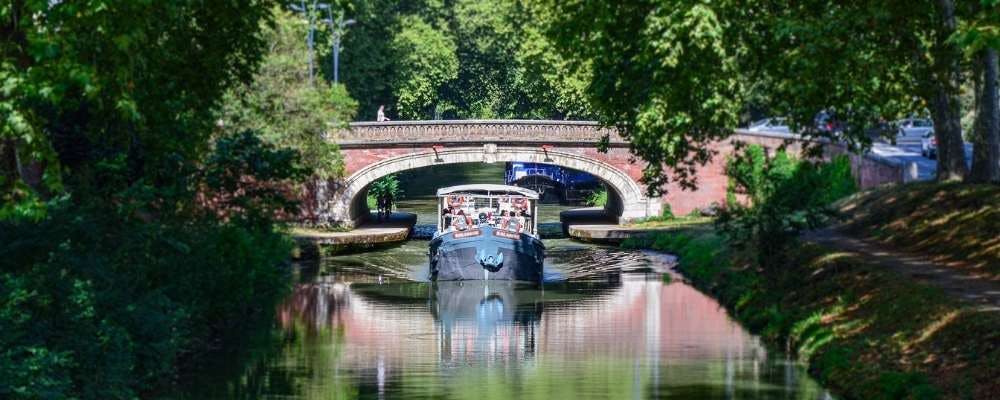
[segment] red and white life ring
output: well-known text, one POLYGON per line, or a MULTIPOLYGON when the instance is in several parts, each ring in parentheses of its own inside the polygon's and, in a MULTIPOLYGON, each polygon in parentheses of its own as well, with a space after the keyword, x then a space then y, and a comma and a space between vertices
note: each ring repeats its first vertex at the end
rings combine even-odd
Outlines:
POLYGON ((513 206, 516 208, 523 210, 527 210, 528 208, 528 202, 526 198, 521 197, 519 198, 514 198, 513 201, 513 206))

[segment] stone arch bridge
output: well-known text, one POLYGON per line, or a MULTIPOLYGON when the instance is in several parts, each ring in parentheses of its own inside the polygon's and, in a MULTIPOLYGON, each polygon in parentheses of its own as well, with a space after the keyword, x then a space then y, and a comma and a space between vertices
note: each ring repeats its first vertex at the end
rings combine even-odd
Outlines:
MULTIPOLYGON (((783 144, 796 152, 802 139, 792 135, 737 131, 730 139, 712 144, 717 155, 707 164, 698 168, 696 190, 686 192, 671 184, 664 197, 648 197, 640 181, 644 163, 631 155, 627 143, 614 131, 589 121, 507 120, 438 120, 420 121, 359 122, 332 133, 330 138, 339 144, 345 163, 345 178, 322 185, 317 194, 317 214, 322 221, 353 226, 369 214, 365 197, 369 184, 382 177, 402 171, 436 165, 465 163, 526 162, 553 164, 590 173, 603 181, 609 189, 609 200, 606 212, 622 221, 660 215, 666 204, 676 214, 681 215, 725 199, 726 180, 723 171, 726 156, 733 151, 735 141, 761 144, 768 148, 775 148, 783 144), (605 135, 611 139, 608 152, 598 152, 597 145, 605 135)), ((863 187, 901 180, 901 167, 867 158, 856 157, 855 175, 863 187)), ((827 146, 833 152, 844 152, 838 146, 827 146)))

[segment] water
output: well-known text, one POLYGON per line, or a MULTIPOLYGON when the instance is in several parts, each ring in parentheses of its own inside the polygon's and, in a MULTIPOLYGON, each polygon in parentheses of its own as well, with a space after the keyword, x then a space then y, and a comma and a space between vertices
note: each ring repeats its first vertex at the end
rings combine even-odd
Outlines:
POLYGON ((280 307, 270 338, 252 346, 249 356, 225 363, 228 367, 203 376, 188 398, 303 399, 513 399, 524 398, 551 399, 829 399, 824 390, 806 376, 801 366, 767 350, 758 338, 744 331, 713 299, 695 290, 670 270, 671 260, 664 256, 558 240, 547 240, 546 282, 543 286, 503 282, 427 283, 427 241, 414 241, 378 252, 326 258, 317 265, 297 267, 295 290, 280 307))
MULTIPOLYGON (((428 282, 427 240, 416 240, 375 252, 329 257, 316 264, 296 266, 293 293, 279 306, 272 330, 266 327, 236 355, 220 356, 190 380, 191 389, 178 397, 197 399, 574 399, 829 399, 829 395, 804 373, 801 365, 768 351, 759 340, 733 321, 716 301, 694 289, 670 269, 673 260, 665 256, 573 242, 566 239, 546 239, 545 284, 536 285, 501 282, 428 282)), ((437 211, 432 189, 458 183, 502 183, 503 165, 430 170, 401 176, 407 196, 397 207, 418 214, 418 224, 433 225, 437 211)), ((538 215, 543 226, 558 221, 559 205, 541 205, 538 215)))

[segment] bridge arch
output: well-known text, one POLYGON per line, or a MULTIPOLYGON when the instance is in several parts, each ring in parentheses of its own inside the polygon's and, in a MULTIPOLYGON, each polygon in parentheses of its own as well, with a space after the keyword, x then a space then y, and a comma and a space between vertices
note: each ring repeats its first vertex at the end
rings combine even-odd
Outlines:
POLYGON ((408 170, 437 165, 469 163, 522 162, 551 164, 586 172, 598 177, 609 187, 617 201, 608 211, 622 219, 633 219, 660 214, 661 199, 646 197, 642 187, 625 172, 606 162, 582 155, 551 148, 533 147, 499 147, 493 143, 476 147, 449 147, 400 155, 375 162, 356 171, 344 180, 331 200, 329 207, 332 219, 356 224, 366 215, 367 209, 364 196, 369 185, 381 177, 408 170))

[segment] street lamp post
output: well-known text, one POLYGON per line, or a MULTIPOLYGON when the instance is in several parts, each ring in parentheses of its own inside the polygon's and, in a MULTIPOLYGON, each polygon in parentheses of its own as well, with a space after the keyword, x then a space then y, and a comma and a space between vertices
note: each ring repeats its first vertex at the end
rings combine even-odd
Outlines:
POLYGON ((290 4, 292 10, 303 13, 308 21, 307 43, 309 52, 308 59, 310 82, 314 84, 315 80, 314 54, 315 36, 315 25, 316 19, 314 14, 315 10, 320 10, 325 9, 328 13, 328 18, 322 20, 330 26, 333 43, 332 59, 333 63, 333 79, 335 83, 339 82, 339 55, 342 36, 346 27, 355 23, 356 21, 352 19, 344 20, 342 15, 338 17, 336 21, 333 20, 333 8, 330 4, 324 3, 319 3, 318 0, 313 0, 311 7, 307 7, 305 0, 300 0, 300 5, 290 4))
POLYGON ((352 19, 344 20, 342 15, 338 16, 336 21, 333 20, 332 7, 327 6, 328 18, 324 20, 330 26, 333 43, 332 59, 333 65, 333 79, 335 83, 339 83, 339 55, 342 36, 346 27, 355 23, 356 21, 352 19))
POLYGON ((307 20, 308 24, 307 33, 308 59, 310 83, 315 84, 314 54, 315 20, 312 10, 322 5, 327 6, 326 4, 319 4, 314 0, 312 4, 312 9, 307 6, 305 0, 300 0, 300 5, 291 4, 290 8, 294 11, 303 13, 307 20))

